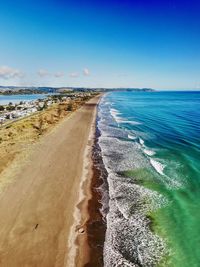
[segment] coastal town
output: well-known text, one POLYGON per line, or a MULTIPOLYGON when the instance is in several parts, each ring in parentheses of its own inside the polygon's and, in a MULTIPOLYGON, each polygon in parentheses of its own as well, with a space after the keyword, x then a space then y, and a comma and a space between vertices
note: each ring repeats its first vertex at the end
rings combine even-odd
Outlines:
POLYGON ((69 112, 72 107, 72 102, 75 100, 80 102, 80 101, 89 99, 94 93, 92 92, 73 92, 75 93, 46 95, 46 97, 45 98, 29 101, 28 100, 24 101, 20 101, 19 103, 15 103, 9 102, 8 104, 4 105, 0 105, 0 125, 3 125, 9 122, 10 122, 21 119, 36 113, 44 110, 56 104, 66 104, 69 112))

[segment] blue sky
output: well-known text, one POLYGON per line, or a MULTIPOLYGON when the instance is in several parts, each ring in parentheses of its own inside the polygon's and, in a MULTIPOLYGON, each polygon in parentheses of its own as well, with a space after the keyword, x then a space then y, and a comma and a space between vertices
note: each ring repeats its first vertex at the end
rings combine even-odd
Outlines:
POLYGON ((150 87, 160 89, 200 89, 200 3, 194 0, 188 1, 167 0, 159 1, 153 0, 123 1, 95 0, 91 1, 41 0, 30 1, 20 0, 0 1, 0 85, 67 86, 104 87, 150 87))

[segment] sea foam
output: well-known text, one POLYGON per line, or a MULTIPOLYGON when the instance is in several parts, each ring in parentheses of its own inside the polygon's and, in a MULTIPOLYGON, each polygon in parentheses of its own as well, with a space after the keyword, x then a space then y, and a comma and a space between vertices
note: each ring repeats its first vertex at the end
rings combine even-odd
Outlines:
POLYGON ((110 108, 110 112, 115 121, 119 124, 121 123, 125 124, 126 122, 126 124, 135 125, 140 125, 141 123, 137 121, 131 120, 127 120, 120 116, 118 116, 122 114, 117 110, 113 108, 110 108))
POLYGON ((144 149, 143 151, 146 155, 151 156, 155 155, 156 154, 155 151, 153 151, 149 149, 144 149))
POLYGON ((141 138, 139 138, 139 142, 143 147, 144 143, 144 140, 141 138))
POLYGON ((130 134, 128 134, 128 138, 132 140, 135 140, 137 137, 130 134))
POLYGON ((150 158, 150 162, 153 167, 159 174, 164 175, 163 171, 165 167, 166 166, 162 164, 154 159, 150 158))
POLYGON ((108 184, 109 200, 109 210, 106 217, 107 227, 104 249, 104 267, 126 267, 153 266, 157 264, 163 255, 165 246, 163 240, 151 231, 149 226, 150 222, 145 214, 162 206, 165 201, 157 192, 152 191, 137 184, 137 177, 124 177, 122 173, 128 170, 138 170, 150 166, 148 157, 144 157, 140 146, 145 142, 141 139, 140 143, 127 141, 127 136, 131 141, 138 138, 120 127, 117 127, 112 121, 113 119, 121 123, 120 112, 115 109, 111 109, 107 106, 100 105, 100 111, 101 117, 98 124, 98 128, 101 133, 98 143, 101 149, 101 153, 103 162, 108 174, 107 180, 108 184))

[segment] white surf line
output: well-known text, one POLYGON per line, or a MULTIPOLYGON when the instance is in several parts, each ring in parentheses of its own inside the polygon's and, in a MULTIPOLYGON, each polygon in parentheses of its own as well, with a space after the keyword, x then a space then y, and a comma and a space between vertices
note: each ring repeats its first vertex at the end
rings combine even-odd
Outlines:
POLYGON ((91 153, 91 143, 89 146, 88 142, 89 143, 94 141, 95 127, 96 116, 97 110, 94 113, 93 119, 92 121, 87 144, 85 148, 85 150, 83 154, 83 165, 81 178, 80 185, 77 189, 79 193, 78 200, 75 207, 73 215, 74 221, 72 226, 71 227, 67 244, 69 250, 67 255, 66 256, 64 267, 76 267, 75 263, 78 247, 76 244, 76 242, 79 232, 78 233, 77 228, 81 223, 81 219, 82 219, 80 210, 77 206, 84 200, 86 196, 84 193, 83 186, 88 177, 90 168, 88 168, 89 164, 88 157, 91 153))
POLYGON ((137 138, 137 137, 130 134, 128 134, 128 138, 132 140, 136 140, 137 138))
POLYGON ((160 174, 164 176, 165 175, 163 171, 164 171, 165 165, 159 162, 154 159, 150 158, 150 162, 154 169, 160 174))

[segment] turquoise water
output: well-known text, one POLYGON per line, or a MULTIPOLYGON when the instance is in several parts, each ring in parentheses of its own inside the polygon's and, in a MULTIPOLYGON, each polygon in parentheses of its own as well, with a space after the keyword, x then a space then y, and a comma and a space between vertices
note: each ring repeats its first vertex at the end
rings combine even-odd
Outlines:
POLYGON ((21 101, 30 101, 34 100, 41 99, 45 98, 47 96, 44 94, 29 94, 31 95, 26 94, 24 95, 0 95, 0 105, 5 105, 9 103, 10 102, 12 102, 14 104, 19 103, 21 101))
MULTIPOLYGON (((121 210, 126 199, 124 194, 129 194, 130 187, 132 183, 124 190, 123 185, 125 177, 134 179, 133 182, 143 188, 159 194, 162 204, 153 209, 150 208, 146 209, 146 215, 152 219, 151 229, 163 240, 168 252, 163 254, 159 252, 157 253, 162 256, 159 261, 150 264, 144 263, 145 259, 142 255, 136 257, 135 263, 130 249, 125 251, 119 247, 118 250, 128 262, 138 264, 138 266, 152 266, 156 265, 182 267, 195 267, 200 266, 200 92, 156 92, 150 93, 120 92, 106 95, 101 104, 101 112, 103 119, 99 127, 102 133, 102 150, 105 150, 105 138, 109 139, 110 146, 120 142, 120 145, 109 149, 113 152, 124 154, 129 150, 126 160, 126 164, 122 161, 118 161, 118 165, 124 164, 122 169, 115 169, 116 173, 122 170, 124 177, 118 178, 121 182, 117 186, 121 187, 121 197, 125 200, 117 203, 117 205, 121 210), (138 155, 132 156, 134 148, 138 155), (108 115, 109 110, 113 121, 108 115), (118 130, 121 134, 115 134, 118 130), (111 142, 115 139, 115 143, 111 142)), ((109 162, 108 150, 102 155, 107 158, 106 162, 109 162)), ((156 253, 156 241, 154 245, 154 252, 149 256, 153 257, 156 253)), ((110 164, 109 171, 117 167, 110 164)), ((110 188, 114 191, 116 187, 111 184, 110 188)), ((133 208, 128 216, 132 216, 133 208)), ((119 160, 119 155, 117 155, 115 160, 119 160)), ((134 237, 132 237, 132 244, 134 244, 134 237)), ((133 197, 130 203, 135 202, 133 197)), ((108 233, 107 240, 111 237, 108 233)), ((135 229, 129 228, 130 232, 135 229)), ((137 211, 137 204, 134 205, 137 211)), ((126 221, 121 220, 121 224, 126 221)), ((151 198, 150 192, 148 198, 151 198)), ((115 238, 113 234, 111 238, 115 238)))

